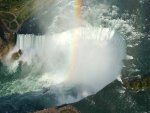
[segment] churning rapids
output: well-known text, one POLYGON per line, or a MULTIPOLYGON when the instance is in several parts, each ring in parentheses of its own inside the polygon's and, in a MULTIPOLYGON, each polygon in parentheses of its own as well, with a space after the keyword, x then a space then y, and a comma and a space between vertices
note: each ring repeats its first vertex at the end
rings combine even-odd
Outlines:
MULTIPOLYGON (((42 36, 26 35, 18 35, 17 44, 15 50, 22 49, 23 53, 22 57, 17 61, 13 62, 12 64, 11 70, 14 70, 19 62, 19 61, 23 61, 23 65, 30 66, 30 70, 27 74, 25 69, 24 71, 24 66, 22 66, 22 71, 19 75, 25 74, 26 78, 20 80, 14 81, 11 85, 13 93, 24 93, 22 92, 41 90, 41 88, 47 88, 53 86, 62 88, 63 91, 65 86, 70 87, 68 88, 79 87, 77 93, 77 100, 89 95, 97 92, 110 83, 118 77, 121 71, 123 65, 122 61, 125 56, 125 42, 122 36, 113 30, 106 28, 96 28, 92 27, 86 28, 82 27, 78 28, 55 34, 51 36, 49 35, 42 36), (16 83, 17 85, 19 81, 20 85, 16 87, 16 83)), ((68 99, 64 99, 65 104, 68 99)))
MULTIPOLYGON (((52 105, 55 105, 73 102, 77 101, 85 97, 97 92, 116 79, 120 75, 123 64, 122 60, 126 57, 126 49, 125 34, 132 30, 133 27, 125 21, 120 19, 114 18, 118 16, 117 15, 118 8, 114 6, 112 8, 112 12, 109 12, 108 6, 101 4, 92 3, 88 0, 81 9, 81 12, 84 17, 77 19, 80 20, 81 24, 76 24, 76 18, 73 14, 75 8, 73 0, 69 2, 68 0, 64 0, 60 2, 55 4, 55 14, 51 14, 51 16, 47 16, 47 12, 43 13, 42 17, 46 17, 45 21, 51 20, 48 31, 45 35, 38 36, 31 34, 26 35, 18 34, 16 47, 9 54, 4 62, 8 67, 10 73, 18 72, 18 78, 8 82, 3 83, 3 88, 0 92, 1 96, 4 96, 14 94, 23 94, 29 92, 39 92, 42 96, 41 91, 50 94, 51 100, 52 105), (11 62, 10 58, 12 53, 17 51, 18 49, 22 49, 23 53, 19 60, 11 62), (103 25, 106 23, 102 20, 106 20, 111 25, 103 25), (119 32, 124 32, 124 35, 123 35, 119 32), (18 64, 21 60, 22 64, 18 64), (119 29, 118 31, 115 29, 119 29)), ((42 18, 40 19, 42 22, 42 18)))

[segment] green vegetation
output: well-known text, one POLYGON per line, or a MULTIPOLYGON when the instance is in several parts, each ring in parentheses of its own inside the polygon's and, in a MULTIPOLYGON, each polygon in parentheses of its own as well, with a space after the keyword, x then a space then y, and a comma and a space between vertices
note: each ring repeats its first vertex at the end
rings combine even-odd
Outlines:
POLYGON ((31 16, 32 16, 33 10, 35 10, 31 7, 35 6, 32 4, 34 4, 34 0, 1 0, 0 3, 0 22, 1 20, 4 25, 3 27, 6 27, 7 30, 14 32, 18 31, 22 23, 26 20, 31 16))
POLYGON ((11 12, 12 10, 12 8, 17 8, 17 9, 21 7, 19 6, 22 6, 28 1, 30 0, 1 0, 0 3, 0 11, 7 11, 11 12))
POLYGON ((0 18, 6 20, 11 21, 15 19, 14 15, 11 14, 6 12, 0 12, 0 18))
POLYGON ((0 0, 0 20, 4 25, 1 27, 6 27, 7 30, 13 32, 17 32, 21 26, 23 22, 27 20, 29 18, 37 11, 41 9, 46 5, 50 4, 52 0, 0 0))
POLYGON ((17 29, 17 24, 14 20, 10 25, 10 29, 13 29, 11 30, 16 29, 17 29))
POLYGON ((10 24, 8 20, 3 20, 3 22, 4 22, 6 26, 10 27, 10 24))
POLYGON ((140 79, 126 80, 124 81, 124 85, 127 89, 137 91, 145 90, 150 89, 150 77, 145 77, 140 79))

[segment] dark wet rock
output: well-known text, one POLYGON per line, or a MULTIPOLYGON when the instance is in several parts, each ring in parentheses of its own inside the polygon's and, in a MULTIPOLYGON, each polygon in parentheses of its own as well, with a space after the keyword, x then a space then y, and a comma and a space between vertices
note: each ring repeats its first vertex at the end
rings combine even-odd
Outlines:
POLYGON ((17 52, 13 53, 11 59, 14 60, 18 60, 21 56, 23 53, 21 52, 23 51, 19 49, 17 52))
POLYGON ((141 113, 150 111, 150 108, 148 107, 150 102, 150 90, 140 92, 130 91, 126 90, 119 81, 114 81, 114 82, 110 84, 103 89, 101 91, 94 95, 88 97, 76 103, 72 104, 74 106, 78 108, 81 112, 82 113, 128 113, 141 113))
POLYGON ((37 17, 32 16, 34 17, 32 17, 28 19, 26 19, 28 20, 24 22, 18 32, 20 34, 30 34, 41 35, 45 34, 45 31, 42 29, 41 28, 39 24, 39 20, 37 19, 35 18, 37 17))

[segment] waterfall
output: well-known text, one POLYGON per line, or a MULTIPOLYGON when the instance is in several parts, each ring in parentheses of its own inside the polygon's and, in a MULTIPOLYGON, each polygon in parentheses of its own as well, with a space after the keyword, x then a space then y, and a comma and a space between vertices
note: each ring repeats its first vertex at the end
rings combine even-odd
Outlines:
MULTIPOLYGON (((140 0, 139 10, 135 9, 133 15, 129 8, 123 7, 124 3, 116 0, 51 0, 55 1, 49 6, 46 1, 41 4, 46 3, 45 7, 40 6, 35 13, 34 18, 31 17, 28 21, 24 23, 26 32, 28 28, 32 31, 32 21, 34 26, 38 26, 46 33, 44 35, 22 34, 18 34, 16 46, 3 61, 5 66, 0 71, 1 76, 0 87, 0 112, 11 112, 13 113, 32 112, 38 109, 45 108, 49 106, 55 106, 78 101, 86 97, 97 93, 109 84, 107 88, 102 91, 102 96, 99 92, 95 99, 100 96, 98 101, 91 98, 84 99, 78 107, 82 108, 86 100, 93 110, 100 112, 106 112, 111 110, 121 112, 121 110, 126 111, 137 110, 137 112, 141 109, 143 110, 143 102, 141 106, 131 93, 124 93, 125 89, 121 85, 116 82, 110 84, 112 82, 122 75, 121 73, 128 77, 137 74, 136 70, 142 67, 140 62, 143 62, 146 57, 142 55, 138 55, 145 49, 138 50, 145 44, 144 36, 140 31, 140 27, 146 30, 139 21, 136 21, 140 12, 143 12, 140 8, 145 8, 146 0, 140 0), (20 48, 23 53, 17 60, 12 60, 12 54, 16 53, 20 48), (105 106, 96 106, 99 104, 99 100, 103 102, 105 106), (114 110, 112 104, 110 99, 112 99, 116 105, 114 110), (128 48, 128 54, 126 58, 126 41, 128 48), (127 59, 124 65, 122 60, 127 59), (106 94, 104 99, 100 98, 106 94), (117 95, 119 98, 112 98, 117 95), (117 106, 121 102, 122 106, 117 106), (106 110, 109 106, 110 104, 110 109, 106 110), (140 43, 143 39, 144 43, 140 43), (116 89, 111 90, 112 87, 116 89), (113 1, 116 4, 112 4, 113 1), (111 95, 111 98, 107 97, 111 95)), ((143 20, 147 21, 142 13, 142 17, 138 20, 143 20)), ((149 66, 145 62, 143 68, 149 66)), ((141 71, 137 70, 141 73, 141 71)))
MULTIPOLYGON (((123 36, 115 30, 114 25, 120 26, 118 20, 112 19, 111 21, 111 15, 107 7, 101 4, 97 5, 94 4, 89 1, 85 1, 85 6, 79 10, 78 8, 78 13, 84 13, 83 17, 78 16, 73 14, 74 10, 77 8, 72 0, 68 4, 68 0, 63 0, 55 6, 56 10, 55 14, 50 15, 48 14, 42 14, 41 19, 46 18, 44 22, 45 27, 51 18, 52 22, 48 25, 47 33, 41 36, 37 36, 32 34, 18 34, 17 39, 17 43, 15 49, 15 53, 20 48, 23 52, 22 56, 17 60, 22 62, 21 68, 21 72, 19 74, 20 79, 16 79, 7 84, 7 82, 4 86, 7 91, 6 94, 33 92, 34 91, 40 91, 44 88, 48 88, 54 87, 53 92, 50 91, 49 93, 53 93, 61 98, 57 100, 59 104, 63 104, 69 102, 73 102, 82 99, 82 98, 97 92, 116 79, 120 75, 123 64, 122 60, 125 58, 126 52, 126 43, 123 36), (72 96, 72 88, 75 88, 76 97, 72 96), (105 23, 104 20, 110 21, 105 23), (74 98, 71 101, 70 98, 74 98), (78 24, 80 21, 81 25, 78 24), (70 93, 65 93, 71 91, 70 93), (50 16, 54 16, 53 18, 50 16), (9 88, 11 85, 11 89, 9 88), (105 24, 108 23, 108 25, 105 24)), ((115 11, 111 14, 116 14, 116 9, 115 11)), ((121 24, 123 23, 119 20, 121 24)), ((3 90, 0 91, 3 92, 3 90)))
MULTIPOLYGON (((30 72, 35 74, 35 75, 41 71, 42 73, 39 78, 41 83, 51 84, 51 82, 58 83, 64 82, 68 84, 68 83, 73 82, 70 84, 81 84, 87 88, 87 86, 93 90, 92 92, 95 92, 102 88, 109 83, 116 79, 119 75, 123 64, 122 61, 125 57, 126 48, 124 39, 121 35, 114 30, 108 28, 86 27, 80 27, 75 29, 69 30, 61 33, 57 33, 52 35, 48 34, 42 36, 28 35, 18 35, 16 48, 23 50, 23 54, 20 60, 29 62, 37 67, 30 72)), ((34 75, 30 74, 31 78, 34 75)))
POLYGON ((46 36, 42 36, 28 35, 19 35, 17 39, 17 45, 16 43, 17 47, 18 48, 24 50, 34 49, 39 50, 42 48, 43 48, 45 41, 44 43, 45 37, 46 36))

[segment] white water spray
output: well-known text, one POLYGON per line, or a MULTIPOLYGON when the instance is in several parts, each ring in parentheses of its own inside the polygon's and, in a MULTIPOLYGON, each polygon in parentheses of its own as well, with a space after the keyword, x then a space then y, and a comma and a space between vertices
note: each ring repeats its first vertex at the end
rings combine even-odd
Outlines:
MULTIPOLYGON (((23 55, 19 60, 24 62, 25 66, 22 66, 22 72, 19 74, 24 78, 12 81, 10 90, 8 85, 5 85, 7 90, 7 86, 8 88, 8 94, 18 93, 22 93, 36 91, 40 91, 44 88, 55 87, 53 91, 58 97, 59 104, 63 104, 67 102, 73 102, 81 99, 89 95, 96 93, 114 80, 119 76, 122 68, 122 60, 125 58, 126 50, 125 42, 122 36, 110 27, 108 28, 98 27, 102 26, 103 20, 108 20, 110 24, 115 24, 114 20, 110 20, 103 18, 103 13, 110 13, 105 6, 100 8, 99 9, 99 5, 96 5, 96 8, 87 3, 83 8, 83 20, 80 21, 82 25, 78 26, 74 25, 76 19, 72 16, 72 12, 75 10, 71 8, 73 4, 65 3, 67 5, 61 5, 61 4, 56 7, 56 14, 53 19, 48 15, 47 21, 50 17, 52 20, 52 22, 49 26, 48 32, 45 36, 25 35, 18 35, 17 41, 16 50, 21 49, 23 50, 23 55), (76 86, 77 97, 74 97, 70 94, 65 93, 76 86)), ((42 15, 41 19, 44 17, 42 15)), ((49 23, 45 21, 46 24, 49 23)))
MULTIPOLYGON (((39 85, 34 87, 35 89, 39 89, 39 87, 51 87, 51 85, 62 84, 62 83, 70 87, 81 86, 80 92, 78 92, 81 96, 85 96, 85 91, 87 96, 97 92, 110 83, 118 77, 121 71, 122 67, 122 61, 125 56, 126 48, 124 39, 117 33, 113 30, 106 28, 98 28, 90 27, 86 28, 82 27, 79 28, 73 29, 65 32, 52 35, 48 34, 44 36, 24 35, 19 35, 17 42, 17 48, 23 50, 23 56, 19 59, 28 62, 31 66, 31 64, 35 64, 34 66, 38 67, 38 69, 32 70, 31 74, 28 78, 32 77, 32 73, 36 74, 35 75, 35 82, 39 83, 39 85), (36 73, 39 73, 41 70, 41 74, 37 76, 36 73)), ((28 83, 32 82, 29 79, 28 83)))

